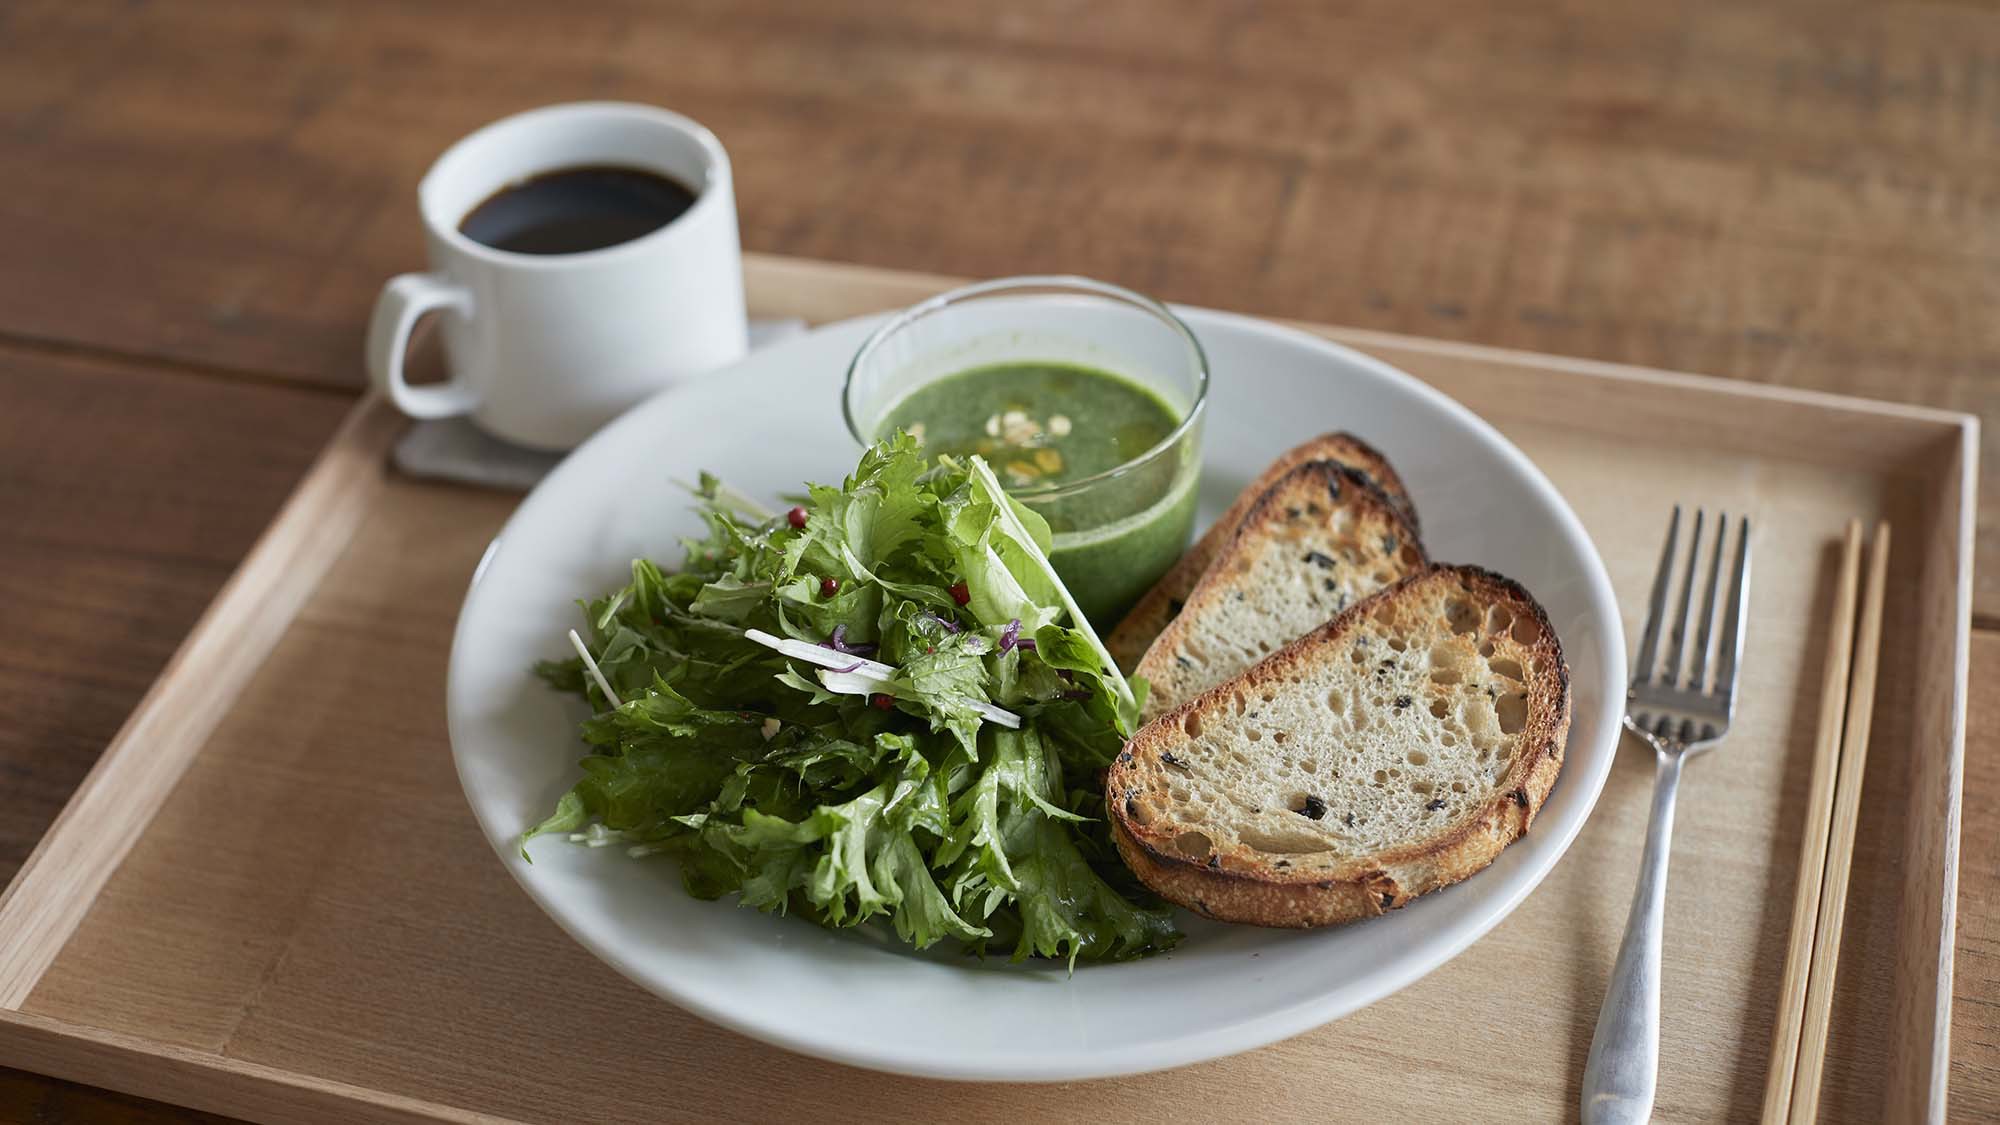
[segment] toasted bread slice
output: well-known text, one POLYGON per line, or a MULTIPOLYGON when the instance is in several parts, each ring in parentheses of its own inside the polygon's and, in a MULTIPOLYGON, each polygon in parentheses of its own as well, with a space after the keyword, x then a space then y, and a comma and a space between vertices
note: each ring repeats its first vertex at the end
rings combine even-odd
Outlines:
POLYGON ((1330 461, 1312 461, 1290 469, 1251 507, 1234 535, 1134 670, 1151 683, 1146 705, 1147 718, 1163 712, 1232 677, 1328 621, 1351 604, 1429 565, 1413 528, 1386 495, 1355 470, 1330 461))
POLYGON ((1374 595, 1249 671, 1142 727, 1107 772, 1107 804, 1118 849, 1139 878, 1164 897, 1212 918, 1271 926, 1310 927, 1370 917, 1478 872, 1528 829, 1560 773, 1571 710, 1568 671, 1559 642, 1539 604, 1516 583, 1478 567, 1439 566, 1374 595))
POLYGON ((1416 511, 1395 469, 1377 450, 1350 434, 1339 432, 1320 435, 1285 452, 1237 496, 1220 518, 1127 614, 1105 641, 1120 669, 1131 673, 1152 643, 1176 615, 1206 571, 1230 541, 1253 506, 1288 471, 1310 461, 1332 461, 1353 468, 1385 493, 1414 531, 1421 531, 1416 511))

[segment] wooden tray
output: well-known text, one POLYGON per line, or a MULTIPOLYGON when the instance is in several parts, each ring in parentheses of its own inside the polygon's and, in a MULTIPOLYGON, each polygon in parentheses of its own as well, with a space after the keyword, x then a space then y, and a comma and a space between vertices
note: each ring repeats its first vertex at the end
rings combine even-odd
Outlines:
MULTIPOLYGON (((1171 1107, 1202 1106, 1204 1116, 1428 1120, 1574 1117, 1585 1055, 1640 857, 1652 762, 1628 746, 1583 834, 1551 876, 1509 920, 1441 971, 1364 1012, 1268 1049, 1168 1073, 1064 1086, 979 1086, 881 1076, 791 1055, 708 1025, 637 989, 569 940, 510 882, 467 812, 450 763, 441 708, 449 639, 467 579, 516 497, 398 478, 384 458, 402 423, 378 402, 364 399, 114 741, 0 901, 0 1063, 222 1112, 277 1121, 555 1120, 634 1121, 674 1118, 1154 1119, 1171 1107)), ((1945 1099, 1968 630, 1976 421, 1966 416, 1576 361, 1324 329, 1433 383, 1489 418, 1539 462, 1576 508, 1606 558, 1634 636, 1665 513, 1677 499, 1753 513, 1760 527, 1741 715, 1728 747, 1691 765, 1684 785, 1668 909, 1660 1121, 1753 1117, 1761 1097, 1794 881, 1835 540, 1848 516, 1892 519, 1897 541, 1863 827, 1854 866, 1823 1106, 1845 1121, 1940 1119, 1945 1099)), ((945 284, 945 279, 755 257, 747 270, 755 313, 822 320, 905 304, 945 284)))

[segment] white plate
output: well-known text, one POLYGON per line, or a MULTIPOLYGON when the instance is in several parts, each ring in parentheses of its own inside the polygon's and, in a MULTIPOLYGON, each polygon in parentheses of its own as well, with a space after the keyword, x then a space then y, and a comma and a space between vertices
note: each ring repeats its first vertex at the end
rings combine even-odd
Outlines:
POLYGON ((737 366, 641 404, 578 449, 525 500, 482 560, 458 622, 449 671, 448 715, 455 760, 471 806, 507 869, 567 932, 633 981, 714 1022, 796 1051, 884 1071, 962 1079, 1071 1080, 1167 1068, 1264 1045, 1350 1013, 1417 980, 1491 929, 1537 885, 1572 841, 1595 801, 1615 753, 1625 668, 1621 624, 1607 575, 1582 526, 1551 484, 1518 450, 1465 408, 1385 364, 1296 331, 1222 313, 1181 310, 1204 344, 1214 370, 1201 497, 1206 521, 1281 450, 1326 429, 1353 430, 1391 457, 1415 497, 1433 558, 1486 565, 1518 579, 1545 605, 1571 663, 1574 716, 1563 774, 1531 832, 1477 877, 1375 920, 1317 933, 1221 926, 1182 914, 1187 939, 1175 952, 1132 963, 1078 967, 913 954, 863 932, 830 933, 804 921, 687 897, 670 862, 629 860, 621 851, 538 842, 532 866, 519 857, 516 834, 545 814, 576 776, 578 705, 556 696, 529 673, 534 659, 567 656, 564 631, 581 622, 573 600, 622 585, 635 554, 678 563, 678 537, 695 531, 679 481, 708 468, 754 496, 796 491, 803 480, 838 481, 858 457, 839 410, 842 371, 875 319, 834 325, 759 352, 737 366))

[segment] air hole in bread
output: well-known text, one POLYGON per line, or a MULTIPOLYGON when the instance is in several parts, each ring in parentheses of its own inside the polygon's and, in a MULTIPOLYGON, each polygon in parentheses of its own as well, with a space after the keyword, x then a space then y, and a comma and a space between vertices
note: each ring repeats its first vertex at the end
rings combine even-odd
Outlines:
POLYGON ((1487 617, 1487 631, 1496 635, 1504 633, 1513 622, 1513 616, 1510 610, 1504 605, 1495 605, 1489 609, 1487 617))
POLYGON ((1275 731, 1272 736, 1275 743, 1281 745, 1287 743, 1289 735, 1287 731, 1275 731))
POLYGON ((1372 781, 1378 786, 1386 784, 1389 778, 1386 771, 1378 769, 1373 775, 1372 781))
POLYGON ((1455 634, 1470 635, 1479 631, 1481 614, 1470 602, 1454 598, 1447 602, 1446 609, 1447 624, 1455 634))
POLYGON ((1296 855, 1322 852, 1327 849, 1327 841, 1307 832, 1291 832, 1269 831, 1251 828, 1241 830, 1237 833, 1239 842, 1259 852, 1277 855, 1296 855))
POLYGON ((1128 798, 1125 806, 1127 816, 1135 823, 1143 826, 1151 824, 1155 818, 1155 811, 1149 803, 1128 798))
POLYGON ((1489 640, 1482 642, 1478 648, 1479 655, 1483 658, 1491 657, 1495 650, 1493 642, 1489 640))
POLYGON ((1392 650, 1399 653, 1403 652, 1407 650, 1407 644, 1401 637, 1390 637, 1387 642, 1388 647, 1392 650))
POLYGON ((1180 786, 1174 786, 1169 791, 1170 798, 1173 802, 1184 804, 1191 801, 1191 794, 1189 790, 1180 786))
POLYGON ((1539 626, 1532 618, 1526 617, 1516 619, 1510 634, 1515 642, 1524 645, 1533 645, 1541 639, 1541 630, 1539 626))
POLYGON ((1460 781, 1454 781, 1451 786, 1453 792, 1462 794, 1468 791, 1464 782, 1460 781))
POLYGON ((1525 694, 1512 694, 1495 701, 1495 709, 1501 731, 1506 734, 1517 734, 1525 725, 1527 713, 1527 698, 1525 694))
POLYGON ((1410 783, 1410 791, 1415 794, 1419 795, 1428 796, 1433 792, 1434 788, 1433 784, 1426 780, 1415 780, 1410 783))
POLYGON ((1261 702, 1268 704, 1274 702, 1275 698, 1275 694, 1269 690, 1261 694, 1261 702))
POLYGON ((1434 668, 1430 674, 1430 678, 1433 683, 1445 686, 1455 685, 1463 682, 1463 674, 1455 668, 1434 668))
POLYGON ((1449 712, 1449 704, 1444 698, 1437 698, 1432 701, 1429 709, 1432 716, 1438 719, 1444 719, 1449 712))
POLYGON ((1239 692, 1233 692, 1230 697, 1232 709, 1235 715, 1240 716, 1244 713, 1247 708, 1247 704, 1243 695, 1239 692))
POLYGON ((1519 662, 1508 658, 1489 659, 1488 666, 1494 674, 1521 682, 1524 678, 1522 666, 1519 662))
POLYGON ((1380 569, 1373 573, 1374 580, 1379 584, 1385 587, 1393 583, 1396 579, 1394 573, 1386 569, 1380 569))
POLYGON ((1201 737, 1203 727, 1201 717, 1198 711, 1190 710, 1185 716, 1182 723, 1185 734, 1192 739, 1197 739, 1201 737))
POLYGON ((1262 742, 1263 732, 1255 727, 1249 729, 1245 732, 1245 736, 1248 741, 1254 743, 1262 742))
POLYGON ((1420 568, 1421 562, 1421 555, 1414 545, 1405 544, 1398 553, 1399 557, 1408 571, 1414 571, 1420 568))
POLYGON ((1445 747, 1452 747, 1456 745, 1457 739, 1452 733, 1447 731, 1440 734, 1439 737, 1440 744, 1445 747))
POLYGON ((1173 845, 1176 851, 1188 858, 1199 861, 1205 861, 1213 851, 1213 842, 1206 834, 1196 831, 1185 831, 1174 837, 1173 845))
POLYGON ((1329 709, 1337 714, 1344 714, 1348 707, 1348 697, 1342 688, 1336 687, 1329 692, 1327 699, 1327 705, 1329 709))
POLYGON ((1422 766, 1427 764, 1429 760, 1428 754, 1421 750, 1412 749, 1406 755, 1406 760, 1408 764, 1415 766, 1422 766))

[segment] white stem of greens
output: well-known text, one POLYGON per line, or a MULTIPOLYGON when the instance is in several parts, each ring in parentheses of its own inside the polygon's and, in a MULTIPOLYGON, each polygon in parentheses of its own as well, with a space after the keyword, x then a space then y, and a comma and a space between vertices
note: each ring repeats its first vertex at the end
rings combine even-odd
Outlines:
MULTIPOLYGON (((791 657, 820 666, 819 679, 829 690, 843 694, 898 694, 892 682, 897 669, 892 666, 801 641, 783 638, 755 629, 743 632, 746 638, 791 657)), ((967 703, 979 712, 983 718, 1010 729, 1019 729, 1021 721, 1018 715, 988 703, 967 699, 967 703)))
POLYGON ((806 642, 778 637, 758 629, 746 629, 744 633, 745 638, 780 652, 785 655, 832 670, 848 672, 880 681, 891 679, 897 671, 894 667, 806 642))
POLYGON ((622 707, 622 702, 591 655, 577 631, 572 628, 568 634, 571 644, 583 661, 588 672, 614 709, 622 707))
POLYGON ((998 518, 1043 570, 1058 593, 1075 629, 1084 635, 1125 708, 1136 708, 1136 700, 1131 688, 1108 651, 1031 534, 1014 513, 1000 484, 983 457, 975 454, 969 458, 969 470, 997 499, 998 518))
MULTIPOLYGON (((882 693, 902 698, 894 684, 863 675, 858 672, 845 673, 827 669, 817 673, 819 680, 829 690, 837 693, 862 695, 882 693)), ((963 700, 979 713, 983 719, 1009 729, 1020 729, 1021 722, 1020 716, 988 703, 967 699, 963 700)))

